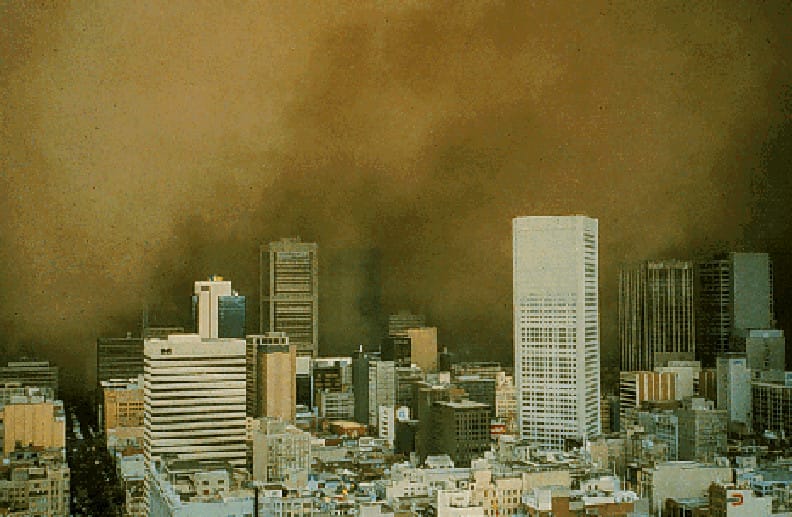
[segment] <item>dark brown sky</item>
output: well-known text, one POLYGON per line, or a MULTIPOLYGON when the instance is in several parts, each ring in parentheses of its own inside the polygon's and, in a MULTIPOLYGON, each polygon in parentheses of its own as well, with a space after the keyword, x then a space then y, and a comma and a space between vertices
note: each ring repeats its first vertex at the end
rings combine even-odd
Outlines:
MULTIPOLYGON (((650 3, 621 2, 436 2, 392 2, 360 7, 357 2, 187 2, 110 3, 4 2, 0 8, 0 265, 0 344, 10 353, 27 346, 79 371, 90 371, 95 336, 123 334, 148 302, 172 319, 186 310, 192 281, 217 271, 256 301, 257 244, 295 233, 318 243, 329 261, 338 248, 378 248, 383 311, 407 307, 426 312, 446 345, 494 343, 473 355, 507 358, 511 355, 511 305, 510 219, 517 215, 583 213, 599 218, 604 352, 613 358, 616 269, 621 262, 739 247, 774 253, 779 291, 792 296, 789 217, 792 122, 792 9, 787 2, 650 3)), ((335 278, 343 288, 369 293, 367 273, 335 278)), ((358 342, 338 343, 342 323, 322 321, 336 341, 331 352, 347 352, 358 342)), ((779 315, 785 325, 792 318, 780 299, 779 315)), ((326 287, 334 282, 332 270, 321 279, 326 287)))

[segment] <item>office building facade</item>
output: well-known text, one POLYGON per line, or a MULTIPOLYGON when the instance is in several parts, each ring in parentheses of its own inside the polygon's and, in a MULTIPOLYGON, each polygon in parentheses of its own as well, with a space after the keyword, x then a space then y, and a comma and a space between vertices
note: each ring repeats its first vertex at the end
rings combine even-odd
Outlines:
POLYGON ((212 275, 208 280, 195 282, 192 300, 193 317, 196 332, 204 339, 231 338, 243 339, 246 334, 245 322, 246 298, 240 295, 232 289, 231 282, 223 279, 223 277, 212 275))
POLYGON ((55 396, 58 397, 58 367, 50 364, 48 361, 16 361, 14 362, 8 362, 6 367, 0 366, 0 385, 7 383, 18 383, 23 387, 39 387, 51 389, 55 396))
POLYGON ((649 261, 623 268, 620 272, 619 299, 619 337, 621 353, 621 371, 650 370, 665 363, 669 359, 693 359, 695 352, 695 327, 693 290, 694 280, 694 263, 685 261, 649 261))
POLYGON ((317 356, 319 347, 318 324, 319 319, 318 296, 318 247, 316 243, 304 243, 298 238, 286 238, 260 247, 260 332, 284 332, 289 336, 291 344, 296 345, 298 355, 317 356))
POLYGON ((696 305, 698 344, 697 357, 705 368, 715 366, 716 357, 731 351, 730 344, 732 335, 751 329, 772 329, 774 325, 773 290, 773 269, 769 256, 765 253, 730 253, 711 260, 698 263, 696 267, 696 305))
POLYGON ((278 418, 285 422, 294 422, 296 415, 296 377, 297 363, 296 347, 290 344, 289 337, 283 332, 272 332, 262 335, 251 335, 246 338, 246 373, 247 415, 254 418, 261 417, 278 418))
POLYGON ((246 463, 245 380, 246 376, 245 341, 236 339, 203 339, 197 334, 170 335, 167 339, 153 339, 144 341, 144 454, 147 501, 156 485, 158 472, 164 469, 182 475, 214 469, 245 469, 246 463))
POLYGON ((580 216, 552 217, 520 217, 513 220, 513 290, 515 377, 520 435, 525 440, 560 448, 568 438, 579 439, 600 433, 599 409, 600 391, 599 356, 598 251, 598 223, 596 219, 580 216))

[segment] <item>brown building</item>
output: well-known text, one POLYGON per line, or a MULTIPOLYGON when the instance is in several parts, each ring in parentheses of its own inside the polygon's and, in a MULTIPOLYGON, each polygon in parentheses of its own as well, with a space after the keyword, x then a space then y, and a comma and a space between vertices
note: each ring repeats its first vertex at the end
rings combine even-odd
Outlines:
POLYGON ((106 381, 102 383, 104 403, 104 429, 106 437, 111 429, 135 427, 142 427, 144 418, 144 403, 142 386, 137 382, 130 382, 122 386, 114 386, 106 381))
POLYGON ((676 400, 676 373, 671 372, 637 371, 630 371, 620 373, 620 385, 619 396, 621 428, 627 425, 636 423, 637 411, 645 401, 671 401, 676 400))
POLYGON ((289 339, 284 332, 271 332, 264 335, 247 336, 246 365, 246 381, 247 415, 255 418, 264 416, 278 418, 286 422, 294 423, 296 415, 296 369, 297 347, 289 343, 289 339))
POLYGON ((407 335, 410 339, 411 353, 411 361, 418 366, 425 372, 433 372, 437 370, 438 347, 437 332, 437 327, 423 327, 419 328, 411 328, 406 331, 407 335))
POLYGON ((0 408, 0 421, 3 431, 3 457, 6 458, 16 450, 31 447, 46 449, 54 448, 61 449, 65 447, 65 416, 62 401, 45 401, 38 397, 27 397, 24 402, 16 402, 0 408))

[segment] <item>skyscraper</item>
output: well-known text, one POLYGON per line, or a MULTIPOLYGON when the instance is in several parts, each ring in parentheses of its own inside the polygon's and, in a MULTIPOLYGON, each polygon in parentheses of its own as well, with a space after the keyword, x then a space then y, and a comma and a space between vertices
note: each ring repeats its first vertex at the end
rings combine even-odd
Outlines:
POLYGON ((296 348, 290 344, 287 334, 274 332, 263 335, 251 335, 246 337, 247 345, 246 365, 247 373, 247 415, 255 418, 264 416, 281 419, 286 422, 294 422, 296 414, 296 348))
POLYGON ((706 367, 714 366, 716 357, 725 353, 739 351, 731 349, 732 336, 741 335, 750 329, 772 329, 774 325, 773 304, 773 279, 772 264, 767 253, 730 253, 696 265, 696 300, 698 341, 697 358, 706 367))
POLYGON ((246 298, 232 290, 231 282, 223 279, 223 277, 212 275, 208 280, 195 282, 193 301, 193 315, 196 332, 203 338, 245 338, 245 320, 246 298))
POLYGON ((695 328, 693 294, 693 263, 685 261, 648 261, 622 268, 620 272, 619 305, 619 337, 621 353, 621 371, 650 370, 668 360, 693 360, 695 351, 695 328))
POLYGON ((599 371, 598 256, 598 220, 583 216, 535 216, 514 218, 513 223, 513 288, 515 379, 517 390, 520 437, 540 444, 561 447, 566 439, 578 439, 598 434, 600 430, 599 415, 600 384, 599 371))
POLYGON ((246 468, 245 373, 245 341, 238 339, 204 339, 194 334, 169 335, 167 339, 147 339, 144 344, 144 456, 146 471, 146 492, 150 494, 158 463, 166 465, 170 472, 190 473, 219 468, 246 468))
POLYGON ((260 247, 260 329, 262 333, 271 332, 285 332, 289 337, 290 343, 296 345, 298 355, 318 355, 318 248, 316 243, 304 243, 298 238, 286 238, 260 247))

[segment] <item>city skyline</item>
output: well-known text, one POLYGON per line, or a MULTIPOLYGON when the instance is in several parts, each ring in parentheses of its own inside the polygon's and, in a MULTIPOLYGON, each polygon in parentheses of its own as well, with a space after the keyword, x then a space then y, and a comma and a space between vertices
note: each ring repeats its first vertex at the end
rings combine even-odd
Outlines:
MULTIPOLYGON (((9 355, 30 350, 57 363, 76 380, 90 374, 95 339, 134 332, 147 305, 168 324, 186 325, 190 308, 183 303, 193 282, 215 272, 230 278, 251 307, 258 307, 258 246, 282 237, 298 235, 322 249, 320 271, 322 290, 337 280, 352 307, 358 300, 380 301, 384 316, 404 308, 427 315, 444 347, 476 357, 485 352, 504 360, 511 356, 510 219, 522 215, 585 213, 600 220, 602 344, 605 364, 617 364, 617 269, 623 264, 648 259, 694 259, 724 251, 770 252, 775 266, 777 297, 792 296, 792 252, 786 205, 791 196, 788 166, 791 160, 789 5, 780 2, 723 7, 616 4, 607 5, 379 5, 201 6, 54 6, 7 3, 0 8, 9 28, 0 42, 3 116, 0 144, 0 264, 0 350, 9 355), (355 266, 360 260, 333 261, 351 248, 377 251, 378 287, 355 266)), ((334 335, 329 353, 350 353, 339 331, 356 313, 319 321, 319 335, 334 335)), ((779 326, 789 334, 792 311, 782 304, 776 310, 779 326)))

